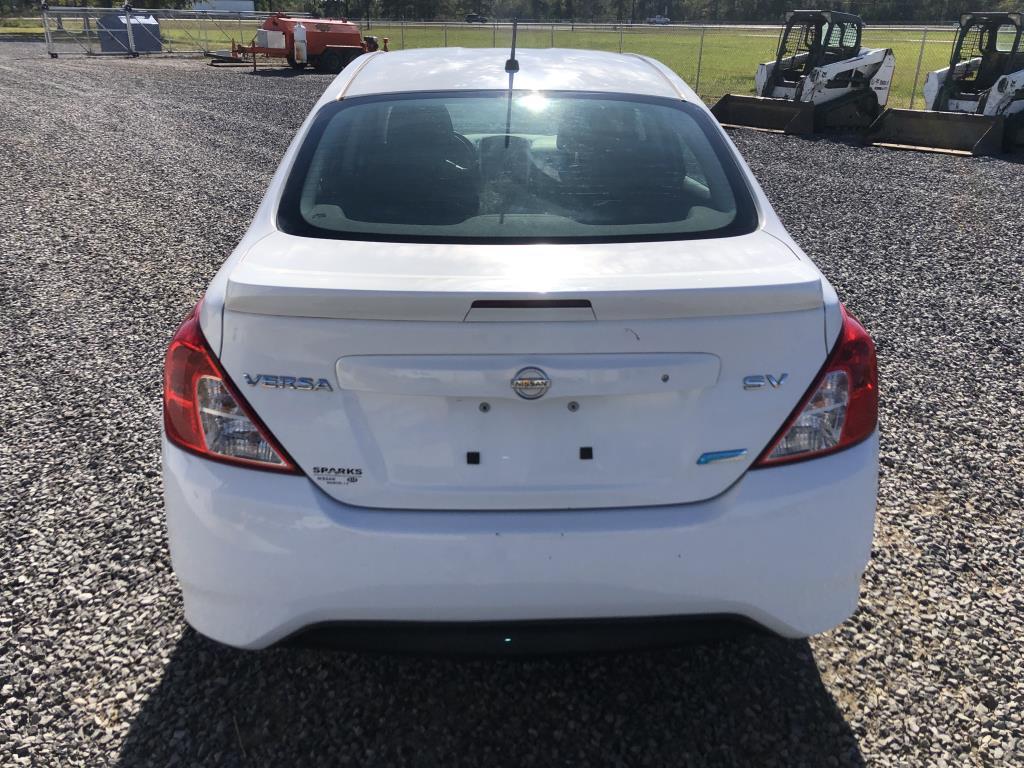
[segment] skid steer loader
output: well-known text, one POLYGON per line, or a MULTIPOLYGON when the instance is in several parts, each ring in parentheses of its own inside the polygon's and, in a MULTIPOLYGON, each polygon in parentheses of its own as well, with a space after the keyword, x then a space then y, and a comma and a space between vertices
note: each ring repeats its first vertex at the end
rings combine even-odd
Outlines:
POLYGON ((949 66, 927 74, 924 86, 926 110, 889 109, 884 112, 866 132, 865 142, 875 145, 974 155, 987 155, 1011 150, 1024 144, 1024 13, 985 12, 963 14, 953 48, 949 66))
POLYGON ((895 57, 890 49, 861 48, 863 21, 853 14, 815 10, 796 10, 788 13, 775 61, 760 64, 755 76, 756 96, 726 94, 711 110, 723 125, 749 127, 795 134, 808 134, 825 130, 846 131, 868 128, 886 104, 895 66, 895 57))

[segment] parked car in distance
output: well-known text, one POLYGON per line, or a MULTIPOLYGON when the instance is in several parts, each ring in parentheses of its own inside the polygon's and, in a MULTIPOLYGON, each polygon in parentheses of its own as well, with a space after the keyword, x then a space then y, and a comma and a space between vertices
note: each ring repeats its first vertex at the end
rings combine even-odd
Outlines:
POLYGON ((520 49, 512 66, 506 50, 449 48, 368 54, 329 85, 284 157, 248 230, 170 343, 165 362, 163 472, 170 549, 188 620, 197 631, 233 647, 260 648, 309 634, 350 647, 526 652, 677 642, 702 627, 756 626, 789 638, 826 631, 852 614, 871 547, 878 477, 877 374, 873 341, 785 229, 740 154, 697 95, 665 65, 644 56, 578 50, 520 49))
POLYGON ((647 19, 647 24, 660 25, 667 25, 672 21, 668 17, 661 15, 657 15, 647 19))
POLYGON ((470 13, 465 16, 465 23, 476 23, 485 24, 488 22, 488 18, 482 14, 474 13, 470 13))

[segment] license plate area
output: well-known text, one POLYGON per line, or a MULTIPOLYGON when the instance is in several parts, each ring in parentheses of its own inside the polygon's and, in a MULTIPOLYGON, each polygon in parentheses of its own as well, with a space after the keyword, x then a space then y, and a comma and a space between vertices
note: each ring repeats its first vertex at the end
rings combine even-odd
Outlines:
POLYGON ((523 486, 566 489, 576 486, 618 486, 660 481, 676 473, 693 450, 692 431, 684 427, 698 400, 697 391, 642 395, 547 398, 531 402, 516 399, 454 398, 366 395, 360 398, 371 423, 391 425, 387 433, 378 427, 371 430, 391 482, 420 486, 504 489, 523 486))
MULTIPOLYGON (((369 468, 367 481, 387 486, 397 494, 430 492, 446 498, 537 494, 553 499, 572 499, 580 494, 617 491, 624 498, 637 489, 647 492, 679 481, 683 467, 694 463, 701 402, 717 384, 720 362, 714 355, 699 353, 656 354, 504 355, 454 356, 364 356, 338 360, 338 381, 360 448, 369 468), (523 371, 546 378, 551 385, 532 401, 518 395, 513 383, 523 371)), ((370 486, 361 480, 354 492, 369 492, 370 486)))

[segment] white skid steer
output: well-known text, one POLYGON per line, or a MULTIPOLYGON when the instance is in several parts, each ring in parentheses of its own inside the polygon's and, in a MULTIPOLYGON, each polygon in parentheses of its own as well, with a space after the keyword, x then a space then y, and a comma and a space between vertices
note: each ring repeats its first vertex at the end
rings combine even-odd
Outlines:
POLYGON ((795 134, 807 134, 824 131, 852 131, 865 129, 873 122, 887 102, 895 65, 895 57, 890 49, 861 48, 863 22, 857 15, 821 10, 797 10, 788 13, 775 61, 760 64, 755 76, 756 96, 726 94, 711 110, 723 125, 749 127, 795 134))
POLYGON ((974 155, 987 155, 1011 150, 1024 144, 1024 13, 983 12, 963 14, 948 67, 927 74, 924 86, 926 110, 887 109, 865 133, 865 142, 875 145, 974 155))

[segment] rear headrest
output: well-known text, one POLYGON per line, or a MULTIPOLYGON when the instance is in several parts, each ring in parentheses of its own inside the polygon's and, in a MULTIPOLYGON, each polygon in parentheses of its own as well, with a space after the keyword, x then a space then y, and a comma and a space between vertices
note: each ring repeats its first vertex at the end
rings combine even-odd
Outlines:
POLYGON ((633 110, 625 106, 589 103, 584 102, 563 119, 559 127, 556 142, 558 148, 567 151, 571 151, 611 149, 617 146, 634 144, 638 139, 633 110))
POLYGON ((556 142, 559 149, 575 156, 571 161, 577 184, 609 183, 619 191, 641 185, 650 185, 650 193, 676 196, 686 172, 686 164, 681 145, 664 120, 649 116, 645 118, 630 106, 614 104, 584 104, 560 123, 556 142))
POLYGON ((402 146, 435 146, 449 143, 454 133, 450 115, 446 107, 442 105, 408 104, 399 103, 392 107, 387 126, 387 143, 402 146))

